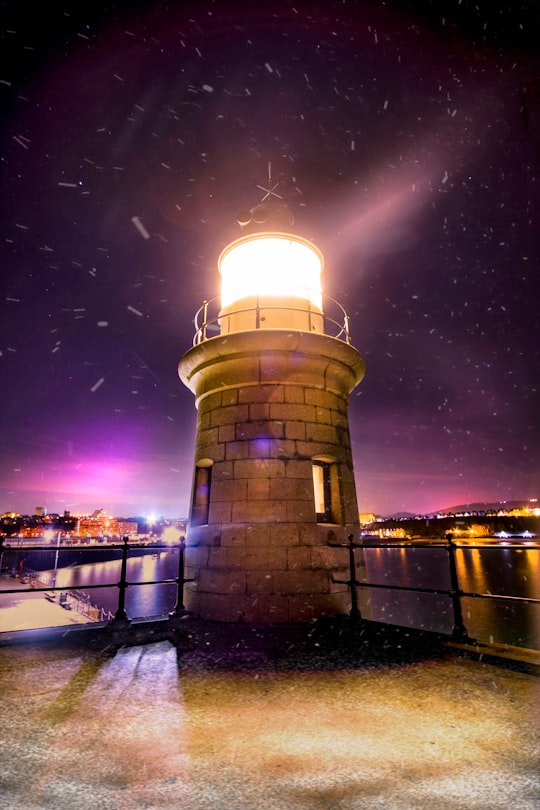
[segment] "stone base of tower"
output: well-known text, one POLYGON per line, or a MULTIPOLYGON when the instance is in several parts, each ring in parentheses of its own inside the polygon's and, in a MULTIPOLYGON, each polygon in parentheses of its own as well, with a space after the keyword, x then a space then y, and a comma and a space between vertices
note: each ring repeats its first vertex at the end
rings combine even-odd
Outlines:
POLYGON ((189 612, 202 619, 234 623, 242 622, 255 624, 290 623, 308 622, 320 618, 348 615, 350 611, 350 596, 343 594, 319 595, 307 598, 303 596, 277 595, 235 598, 229 596, 216 594, 201 594, 193 595, 192 604, 186 606, 189 612))
POLYGON ((208 526, 192 530, 186 551, 186 576, 195 581, 186 585, 184 599, 186 609, 199 618, 228 622, 267 623, 304 622, 329 616, 348 615, 352 606, 349 588, 332 580, 348 580, 348 553, 346 547, 336 548, 327 544, 346 542, 345 527, 337 525, 334 529, 309 525, 298 527, 296 538, 292 538, 291 528, 274 524, 266 525, 213 527, 212 536, 208 535, 208 526))

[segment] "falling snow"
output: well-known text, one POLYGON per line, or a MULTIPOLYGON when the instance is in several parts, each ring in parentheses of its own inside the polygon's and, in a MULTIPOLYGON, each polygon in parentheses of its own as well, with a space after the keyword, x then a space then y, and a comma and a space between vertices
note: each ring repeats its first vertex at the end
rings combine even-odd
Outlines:
POLYGON ((130 498, 157 498, 160 511, 176 514, 188 510, 195 404, 176 376, 179 357, 192 345, 196 309, 219 293, 218 255, 225 244, 239 236, 235 213, 259 203, 269 161, 299 233, 314 241, 325 253, 324 287, 349 313, 352 342, 366 358, 366 378, 351 397, 351 433, 361 509, 383 513, 435 509, 472 501, 536 496, 539 445, 538 408, 538 190, 540 133, 535 40, 526 4, 455 5, 424 4, 417 14, 412 3, 354 4, 317 0, 308 7, 245 8, 204 2, 168 5, 159 15, 125 3, 112 18, 85 1, 60 18, 50 14, 42 31, 14 4, 0 88, 3 113, 2 302, 0 364, 11 393, 4 403, 0 507, 30 509, 26 496, 57 509, 72 496, 43 487, 43 466, 53 453, 60 468, 74 457, 114 458, 125 468, 130 498), (23 464, 35 471, 33 489, 20 492, 10 475, 23 464))
POLYGON ((144 239, 150 239, 150 235, 142 223, 138 216, 133 216, 131 220, 136 228, 144 239))

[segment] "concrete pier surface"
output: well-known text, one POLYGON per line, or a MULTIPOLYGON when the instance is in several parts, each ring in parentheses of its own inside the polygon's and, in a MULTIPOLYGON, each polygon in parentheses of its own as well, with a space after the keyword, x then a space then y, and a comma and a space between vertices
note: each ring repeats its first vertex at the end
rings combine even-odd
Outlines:
POLYGON ((118 627, 109 633, 80 628, 27 633, 0 645, 0 690, 2 705, 2 742, 0 807, 22 810, 128 810, 134 808, 182 810, 361 810, 505 810, 509 807, 532 810, 540 803, 538 711, 540 703, 540 680, 512 663, 472 659, 448 650, 440 639, 409 630, 352 626, 344 621, 288 626, 223 625, 189 619, 142 629, 118 627))
MULTIPOLYGON (((75 609, 64 609, 59 603, 59 592, 49 601, 42 592, 32 592, 21 586, 22 598, 7 608, 2 606, 0 610, 0 632, 29 630, 41 627, 53 627, 68 626, 74 624, 85 624, 90 621, 87 615, 82 614, 75 609)), ((70 608, 76 602, 68 595, 68 604, 70 608)))

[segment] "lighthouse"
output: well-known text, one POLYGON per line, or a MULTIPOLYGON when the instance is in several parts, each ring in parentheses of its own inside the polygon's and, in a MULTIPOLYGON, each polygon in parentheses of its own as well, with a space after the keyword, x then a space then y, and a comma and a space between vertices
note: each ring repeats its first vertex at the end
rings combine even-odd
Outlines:
POLYGON ((364 376, 364 360, 350 342, 347 315, 340 305, 323 293, 324 257, 316 245, 294 232, 291 212, 270 187, 260 204, 239 216, 240 235, 223 249, 217 263, 222 282, 219 296, 204 303, 197 315, 195 341, 179 362, 179 377, 195 396, 197 419, 191 507, 186 543, 186 609, 199 617, 216 621, 263 623, 300 622, 349 613, 350 595, 342 580, 347 579, 347 553, 337 546, 359 531, 359 520, 348 417, 349 395, 364 376))

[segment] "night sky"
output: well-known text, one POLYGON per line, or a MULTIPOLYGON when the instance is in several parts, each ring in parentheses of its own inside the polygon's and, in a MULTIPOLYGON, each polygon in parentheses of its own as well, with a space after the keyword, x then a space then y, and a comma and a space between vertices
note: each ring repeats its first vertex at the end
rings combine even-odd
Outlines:
POLYGON ((177 362, 193 343, 193 316, 203 301, 220 293, 216 259, 225 244, 240 235, 235 213, 260 201, 270 165, 300 233, 314 241, 325 254, 324 291, 341 302, 350 314, 352 341, 366 359, 366 377, 351 396, 350 421, 360 509, 386 515, 400 511, 424 513, 458 504, 537 497, 540 489, 539 436, 540 285, 539 276, 540 64, 534 2, 330 2, 287 2, 51 3, 36 12, 13 0, 1 4, 0 149, 2 176, 0 335, 0 511, 32 512, 39 504, 51 512, 107 510, 114 515, 187 516, 190 496, 196 416, 193 397, 177 378, 177 362))

